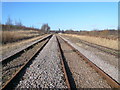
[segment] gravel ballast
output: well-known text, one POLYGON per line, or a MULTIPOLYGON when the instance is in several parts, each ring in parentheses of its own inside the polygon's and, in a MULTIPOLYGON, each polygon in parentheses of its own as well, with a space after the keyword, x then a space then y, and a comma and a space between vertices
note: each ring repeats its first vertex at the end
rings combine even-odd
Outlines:
POLYGON ((64 73, 62 71, 61 62, 59 57, 58 48, 56 37, 57 36, 53 36, 46 45, 43 49, 35 59, 31 65, 27 69, 23 77, 19 83, 16 88, 67 88, 64 78, 64 73))
POLYGON ((83 48, 78 45, 78 44, 72 42, 74 41, 69 40, 67 39, 69 38, 63 38, 64 36, 61 37, 76 49, 79 51, 91 61, 95 64, 105 72, 118 82, 119 82, 118 75, 119 70, 118 72, 118 66, 116 62, 114 65, 111 65, 113 64, 108 62, 114 62, 110 60, 113 59, 115 63, 116 61, 117 63, 117 61, 114 57, 114 56, 107 55, 105 56, 105 54, 101 52, 99 53, 102 53, 104 56, 103 58, 103 56, 101 57, 100 55, 96 55, 96 52, 95 51, 91 51, 83 48))
POLYGON ((62 49, 67 63, 69 67, 71 72, 74 79, 73 83, 74 81, 76 85, 76 88, 111 88, 108 84, 106 80, 105 80, 93 69, 83 60, 84 59, 80 57, 74 50, 75 49, 73 49, 60 38, 59 39, 61 46, 62 49))
MULTIPOLYGON (((5 59, 6 58, 13 55, 18 52, 33 44, 34 43, 35 43, 39 40, 46 36, 49 36, 47 35, 42 35, 44 36, 39 36, 34 38, 28 39, 30 40, 25 40, 13 43, 10 43, 4 46, 4 44, 1 49, 2 49, 1 56, 2 54, 2 58, 0 59, 0 61, 3 61, 1 59, 5 59)), ((0 51, 1 51, 1 50, 0 49, 0 51)))
POLYGON ((25 52, 19 55, 17 55, 19 56, 13 59, 9 62, 6 64, 2 64, 2 85, 3 85, 17 72, 30 58, 35 54, 37 50, 41 48, 48 40, 47 38, 47 40, 40 42, 34 45, 33 47, 29 49, 24 51, 25 52))

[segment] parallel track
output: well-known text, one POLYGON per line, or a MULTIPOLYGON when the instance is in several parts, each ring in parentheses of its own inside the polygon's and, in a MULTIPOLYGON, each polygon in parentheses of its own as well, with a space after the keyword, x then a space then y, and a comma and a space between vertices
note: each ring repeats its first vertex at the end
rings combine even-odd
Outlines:
POLYGON ((45 37, 32 43, 26 47, 21 49, 21 50, 16 52, 11 55, 4 58, 3 57, 1 61, 0 59, 0 64, 4 65, 5 64, 6 64, 16 57, 18 55, 22 53, 25 53, 23 52, 31 48, 36 44, 45 40, 46 40, 46 39, 51 37, 51 35, 49 35, 45 37))
MULTIPOLYGON (((111 55, 118 57, 119 55, 120 50, 113 49, 105 46, 99 45, 94 43, 94 44, 84 40, 79 39, 78 42, 79 42, 86 45, 97 49, 111 55)), ((73 38, 73 37, 72 36, 72 38, 73 38)))
MULTIPOLYGON (((35 54, 31 56, 27 62, 22 66, 21 65, 21 69, 20 67, 19 70, 13 75, 11 79, 8 80, 2 88, 2 90, 9 90, 10 88, 10 90, 15 88, 16 87, 16 83, 18 83, 23 74, 26 69, 31 63, 40 52, 45 46, 48 42, 49 40, 42 46, 42 47, 36 50, 35 54)), ((58 42, 59 50, 60 54, 59 57, 62 63, 62 68, 64 75, 64 79, 65 77, 66 84, 69 90, 71 87, 71 86, 69 82, 67 73, 66 72, 66 68, 64 60, 62 54, 60 46, 60 43, 58 42)), ((46 39, 49 38, 48 36, 46 39)), ((42 39, 41 43, 43 41, 42 39)), ((58 41, 58 39, 56 40, 58 41)), ((9 61, 9 58, 8 59, 9 61)))
POLYGON ((81 53, 76 49, 72 46, 70 44, 61 37, 60 38, 64 41, 65 41, 65 43, 71 47, 84 61, 88 64, 89 64, 90 68, 91 67, 103 77, 108 83, 112 88, 120 88, 120 83, 119 83, 106 73, 92 62, 81 53))
POLYGON ((110 54, 110 55, 113 55, 118 57, 120 51, 118 50, 110 48, 96 44, 94 44, 83 40, 79 40, 79 42, 94 48, 96 48, 106 53, 110 54), (106 48, 107 50, 105 50, 106 48), (107 50, 109 50, 107 51, 107 50), (113 51, 114 51, 114 52, 113 51))
POLYGON ((2 90, 9 90, 14 88, 14 82, 19 79, 22 73, 23 71, 24 73, 24 71, 27 67, 32 61, 36 56, 44 47, 50 39, 52 37, 52 35, 50 35, 46 37, 39 40, 33 44, 27 47, 19 52, 18 52, 11 56, 7 58, 2 60, 0 63, 3 63, 3 65, 8 63, 12 60, 15 60, 13 58, 17 56, 19 56, 19 54, 24 52, 24 50, 26 50, 32 47, 36 44, 41 42, 47 39, 49 39, 49 40, 46 41, 41 47, 37 49, 35 53, 30 57, 29 56, 29 60, 28 61, 24 63, 24 65, 19 68, 12 76, 7 82, 3 85, 2 90))
MULTIPOLYGON (((49 40, 41 47, 42 48, 37 49, 34 55, 32 55, 28 61, 14 74, 10 80, 8 80, 2 88, 2 90, 6 90, 13 89, 14 83, 16 80, 20 80, 18 79, 22 76, 21 75, 28 66, 40 51, 42 50, 49 40)), ((73 47, 66 41, 62 38, 60 37, 61 39, 65 41, 65 43, 75 50, 76 53, 84 60, 94 69, 103 77, 104 77, 110 86, 114 88, 120 88, 120 84, 113 79, 107 74, 93 63, 87 58, 77 50, 73 47)), ((74 89, 72 88, 76 89, 76 88, 75 84, 70 80, 72 80, 70 75, 69 74, 68 66, 66 64, 65 57, 63 53, 63 51, 61 47, 61 45, 57 36, 58 45, 60 54, 60 58, 62 62, 62 66, 65 77, 65 80, 67 85, 69 89, 74 89)), ((11 58, 15 57, 13 56, 10 57, 4 60, 2 60, 3 64, 7 64, 5 63, 10 62, 11 58)), ((53 36, 51 35, 49 36, 44 38, 39 41, 40 42, 41 42, 47 39, 47 38, 51 38, 53 36)), ((17 53, 16 54, 16 55, 24 51, 25 50, 21 51, 17 53)), ((30 47, 32 47, 31 45, 30 47)))
POLYGON ((56 38, 58 43, 60 55, 60 57, 62 64, 63 71, 65 76, 65 80, 67 85, 69 89, 74 87, 74 85, 70 83, 71 81, 70 80, 71 76, 70 78, 68 72, 69 74, 69 72, 66 65, 65 57, 64 57, 62 49, 59 41, 57 37, 56 38))

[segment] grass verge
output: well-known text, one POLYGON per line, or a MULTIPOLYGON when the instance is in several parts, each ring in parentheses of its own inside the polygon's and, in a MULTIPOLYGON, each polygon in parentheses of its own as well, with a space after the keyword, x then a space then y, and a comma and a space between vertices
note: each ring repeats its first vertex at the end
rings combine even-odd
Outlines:
POLYGON ((10 43, 21 40, 27 39, 40 35, 38 32, 39 31, 29 30, 19 30, 15 31, 0 31, 1 34, 2 32, 2 44, 10 43))
POLYGON ((118 50, 118 40, 113 40, 99 37, 89 36, 82 35, 68 34, 64 34, 64 35, 78 38, 85 41, 96 44, 110 48, 118 50))

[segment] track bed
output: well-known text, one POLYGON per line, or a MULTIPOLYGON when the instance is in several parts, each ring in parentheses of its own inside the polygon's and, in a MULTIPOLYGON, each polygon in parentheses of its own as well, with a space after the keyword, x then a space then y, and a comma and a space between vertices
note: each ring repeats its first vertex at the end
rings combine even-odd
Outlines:
POLYGON ((92 62, 100 68, 109 75, 115 80, 118 82, 119 82, 119 77, 118 79, 119 73, 118 75, 119 71, 118 58, 118 56, 115 56, 105 52, 98 46, 95 48, 95 46, 91 45, 92 44, 87 45, 79 41, 81 40, 73 37, 67 36, 62 35, 62 36, 65 40, 69 42, 69 44, 70 44, 80 52, 92 62))
POLYGON ((75 83, 77 88, 112 88, 107 84, 106 80, 105 80, 93 69, 82 59, 84 58, 80 58, 80 56, 73 50, 75 49, 73 49, 60 38, 59 39, 61 46, 62 49, 65 57, 66 58, 66 62, 67 62, 71 72, 73 76, 74 80, 75 83))
MULTIPOLYGON (((2 90, 14 89, 29 88, 60 88, 65 89, 72 88, 70 89, 83 88, 118 88, 120 87, 119 83, 114 80, 110 75, 105 72, 104 73, 104 67, 107 67, 106 62, 105 64, 103 60, 98 59, 94 54, 89 52, 84 48, 78 46, 74 43, 67 39, 58 35, 50 35, 48 36, 43 38, 39 40, 32 43, 25 48, 17 52, 9 57, 7 57, 0 62, 3 62, 2 66, 3 68, 3 72, 2 80, 3 78, 2 86, 3 86, 2 90), (99 67, 99 64, 96 64, 96 61, 103 65, 103 66, 102 70, 100 65, 99 67)), ((111 66, 109 68, 105 69, 106 70, 111 70, 111 66)), ((110 73, 114 75, 115 71, 114 73, 110 73)), ((111 64, 108 63, 108 65, 111 65, 111 64)))
POLYGON ((64 72, 63 74, 62 69, 61 62, 59 57, 58 48, 59 48, 57 44, 56 38, 54 35, 43 49, 38 55, 30 66, 26 71, 23 77, 19 83, 16 88, 67 88, 67 86, 64 79, 64 72))

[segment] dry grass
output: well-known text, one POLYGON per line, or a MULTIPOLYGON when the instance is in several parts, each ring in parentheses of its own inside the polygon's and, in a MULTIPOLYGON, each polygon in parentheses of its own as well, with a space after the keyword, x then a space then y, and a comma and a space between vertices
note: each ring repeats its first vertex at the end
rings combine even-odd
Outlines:
POLYGON ((1 34, 2 32, 2 42, 5 43, 17 41, 24 39, 30 38, 35 36, 39 35, 37 31, 30 30, 24 31, 26 30, 20 30, 18 31, 0 31, 1 34))
POLYGON ((103 38, 91 36, 80 35, 70 34, 65 34, 63 35, 75 37, 80 39, 83 40, 88 41, 88 42, 100 45, 110 48, 118 50, 118 40, 114 40, 103 38))
POLYGON ((44 35, 43 35, 29 39, 19 41, 19 42, 8 43, 1 46, 3 47, 0 48, 0 52, 2 52, 1 56, 2 55, 4 55, 4 54, 9 52, 18 48, 22 48, 21 47, 30 43, 36 40, 40 39, 45 36, 48 34, 44 35))

